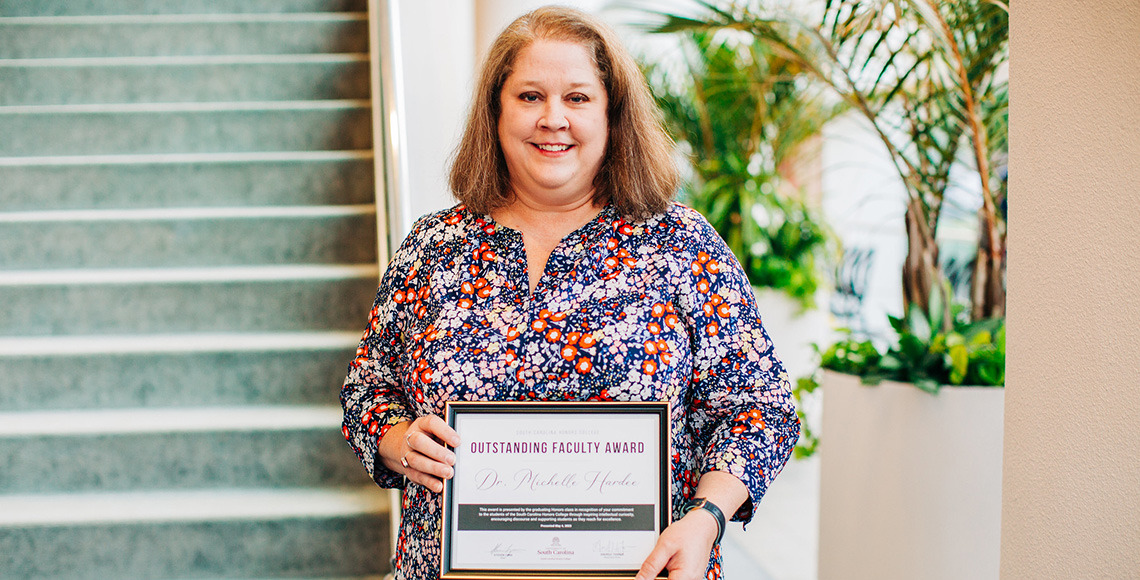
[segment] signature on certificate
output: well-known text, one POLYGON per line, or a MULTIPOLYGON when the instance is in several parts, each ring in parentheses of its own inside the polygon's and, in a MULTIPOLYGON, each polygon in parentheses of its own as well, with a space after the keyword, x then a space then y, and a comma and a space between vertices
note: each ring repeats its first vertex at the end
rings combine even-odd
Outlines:
POLYGON ((601 540, 593 542, 593 551, 603 557, 616 557, 625 555, 627 547, 624 541, 606 541, 601 540))
POLYGON ((523 551, 522 548, 518 548, 511 544, 506 544, 500 543, 492 547, 489 554, 497 558, 503 559, 504 558, 508 558, 519 552, 523 551))

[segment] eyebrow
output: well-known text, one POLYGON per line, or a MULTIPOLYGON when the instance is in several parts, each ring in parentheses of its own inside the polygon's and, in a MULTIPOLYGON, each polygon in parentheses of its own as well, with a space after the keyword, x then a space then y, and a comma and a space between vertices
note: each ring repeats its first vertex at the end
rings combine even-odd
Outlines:
MULTIPOLYGON (((587 82, 579 82, 573 83, 568 87, 571 89, 592 88, 596 88, 602 86, 600 79, 598 79, 596 84, 587 82)), ((533 80, 524 80, 520 81, 517 81, 517 84, 525 86, 539 86, 543 84, 539 81, 533 80)), ((506 86, 507 82, 503 84, 506 86)))

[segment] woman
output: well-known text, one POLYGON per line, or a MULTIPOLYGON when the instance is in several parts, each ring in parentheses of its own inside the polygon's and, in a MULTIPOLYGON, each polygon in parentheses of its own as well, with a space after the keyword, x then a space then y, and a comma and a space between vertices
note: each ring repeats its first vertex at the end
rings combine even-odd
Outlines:
POLYGON ((451 172, 451 187, 462 205, 420 218, 388 266, 358 352, 342 391, 344 434, 376 482, 385 487, 404 487, 404 514, 396 557, 397 578, 436 579, 440 550, 440 494, 444 479, 451 477, 458 436, 439 416, 448 400, 669 400, 673 410, 673 524, 663 532, 637 577, 648 580, 664 569, 672 579, 718 578, 723 513, 747 523, 769 483, 783 466, 799 433, 787 377, 760 322, 747 278, 722 240, 699 214, 670 201, 678 183, 670 142, 659 123, 652 98, 637 67, 607 27, 577 10, 549 7, 521 16, 496 39, 482 70, 467 126, 451 172), (685 509, 693 497, 707 499, 701 507, 685 509))

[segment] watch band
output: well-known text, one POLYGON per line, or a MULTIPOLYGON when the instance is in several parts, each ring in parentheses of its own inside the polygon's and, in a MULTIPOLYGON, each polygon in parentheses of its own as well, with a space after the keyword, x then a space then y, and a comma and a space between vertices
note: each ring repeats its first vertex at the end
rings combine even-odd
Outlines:
POLYGON ((726 526, 726 520, 724 514, 720 508, 705 498, 693 498, 686 501, 682 509, 682 515, 687 514, 695 509, 702 509, 712 514, 716 522, 718 530, 716 539, 713 545, 718 545, 723 537, 726 526))

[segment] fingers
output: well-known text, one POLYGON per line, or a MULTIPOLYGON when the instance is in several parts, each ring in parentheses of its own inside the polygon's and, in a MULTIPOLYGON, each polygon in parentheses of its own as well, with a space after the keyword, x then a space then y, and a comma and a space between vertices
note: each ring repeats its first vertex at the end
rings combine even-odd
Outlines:
POLYGON ((454 448, 458 446, 460 442, 457 432, 452 428, 440 417, 436 415, 427 415, 416 420, 414 426, 423 432, 433 437, 438 441, 454 448))
POLYGON ((455 454, 440 443, 444 442, 453 446, 458 445, 459 441, 458 434, 440 418, 434 415, 428 415, 417 419, 410 424, 404 434, 403 443, 404 452, 399 460, 406 474, 410 480, 438 493, 443 491, 443 480, 451 478, 454 474, 455 454))
POLYGON ((443 491, 443 479, 449 479, 454 473, 452 468, 432 460, 417 452, 411 451, 403 458, 407 463, 406 476, 412 481, 438 493, 443 491))
POLYGON ((663 570, 669 571, 668 580, 699 580, 703 578, 710 558, 714 536, 708 538, 707 543, 701 539, 701 522, 695 523, 682 518, 665 529, 636 575, 635 580, 653 580, 663 570))
POLYGON ((664 544, 659 541, 643 563, 634 580, 653 580, 664 569, 672 555, 664 544))
POLYGON ((454 430, 444 423, 439 417, 433 415, 417 419, 406 434, 405 439, 409 448, 443 464, 454 465, 455 461, 455 454, 439 443, 442 441, 454 447, 458 445, 458 437, 454 430), (447 441, 454 439, 454 443, 447 441))
MULTIPOLYGON (((428 471, 442 477, 449 477, 441 468, 455 465, 455 453, 441 445, 438 439, 439 427, 432 419, 442 422, 440 418, 434 416, 424 417, 416 420, 405 434, 405 442, 408 449, 416 452, 441 465, 440 469, 428 471)), ((445 437, 456 433, 444 423, 443 426, 450 434, 446 432, 440 434, 445 437)))

